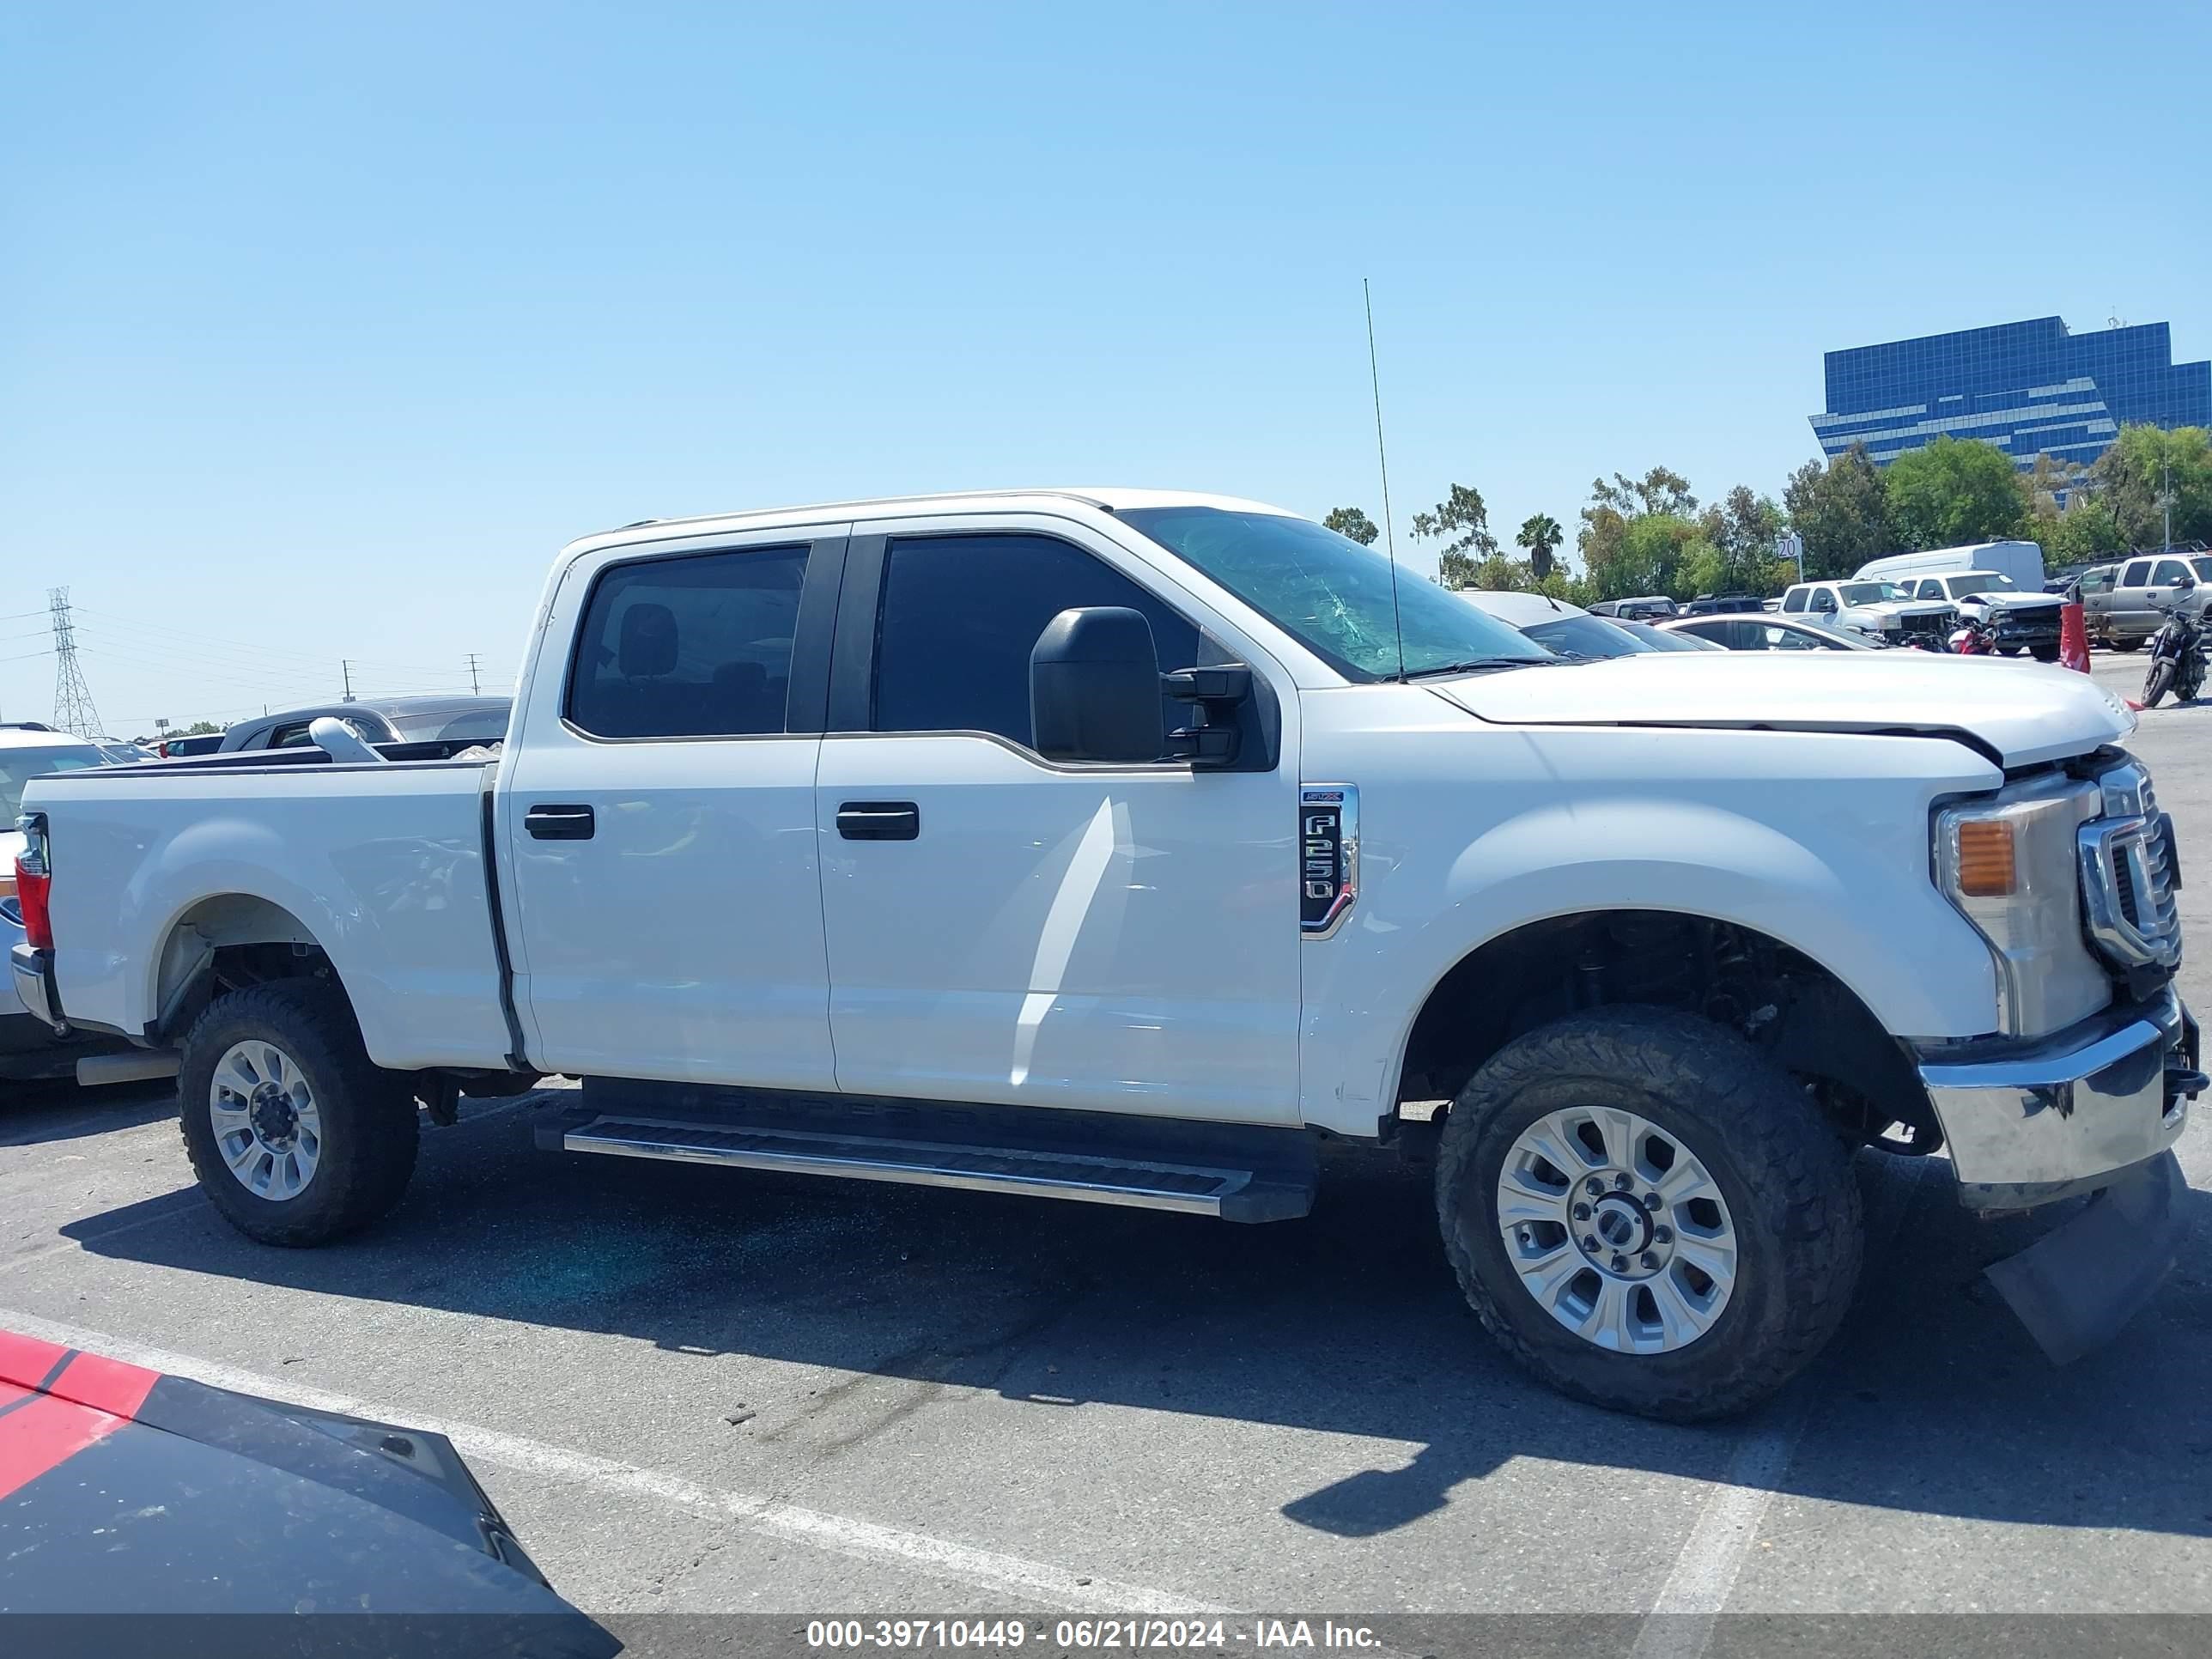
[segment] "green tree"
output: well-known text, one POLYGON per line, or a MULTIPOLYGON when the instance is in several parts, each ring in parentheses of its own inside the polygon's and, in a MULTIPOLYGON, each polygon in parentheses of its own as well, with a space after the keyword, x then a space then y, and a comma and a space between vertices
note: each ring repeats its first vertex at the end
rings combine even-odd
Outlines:
POLYGON ((1547 514, 1538 513, 1523 520, 1516 536, 1516 544, 1528 550, 1530 570, 1534 580, 1540 583, 1553 573, 1555 553, 1564 538, 1564 532, 1556 520, 1547 514))
POLYGON ((1577 546, 1592 581, 1603 585, 1598 571, 1616 556, 1630 522, 1640 517, 1662 515, 1686 520, 1696 513, 1698 505, 1685 477, 1665 466, 1655 466, 1638 480, 1616 471, 1611 483, 1601 478, 1593 481, 1591 503, 1581 510, 1582 528, 1577 532, 1577 546))
POLYGON ((1755 494, 1749 487, 1739 484, 1732 489, 1721 503, 1707 507, 1698 519, 1699 531, 1720 555, 1711 570, 1711 585, 1697 585, 1696 592, 1765 592, 1772 586, 1771 568, 1775 560, 1775 545, 1786 524, 1783 508, 1770 497, 1755 494))
POLYGON ((2107 507, 2127 548, 2160 546, 2166 532, 2166 495, 2171 495, 2172 535, 2175 541, 2212 540, 2212 433, 2203 428, 2164 428, 2135 422, 2122 428, 2115 442, 2089 469, 2097 498, 2107 507))
POLYGON ((1601 598, 1613 599, 1662 592, 1685 599, 1701 590, 1692 585, 1692 572, 1710 574, 1721 557, 1694 519, 1671 513, 1643 513, 1627 518, 1613 554, 1602 566, 1592 568, 1589 580, 1601 598))
MULTIPOLYGON (((1412 520, 1411 532, 1416 540, 1451 538, 1439 555, 1440 577, 1445 556, 1463 555, 1478 562, 1499 552, 1499 546, 1488 525, 1486 506, 1479 490, 1471 486, 1452 483, 1447 498, 1432 511, 1417 514, 1412 520)), ((1447 586, 1467 585, 1447 582, 1447 586)))
POLYGON ((1790 526, 1803 540, 1806 579, 1824 580, 1849 575, 1869 561, 1898 550, 1890 526, 1887 482, 1863 445, 1854 444, 1827 464, 1810 460, 1790 476, 1783 495, 1790 526))
POLYGON ((2025 536, 2030 524, 2029 491, 2012 458, 1994 446, 1979 441, 1939 436, 1924 447, 1905 452, 1891 463, 1884 480, 1892 525, 1904 549, 1916 550, 2025 536))
POLYGON ((1380 533, 1378 527, 1358 507, 1341 507, 1331 510, 1322 521, 1323 526, 1364 545, 1373 545, 1380 533))
POLYGON ((178 735, 185 736, 208 735, 219 733, 227 728, 205 720, 201 720, 183 729, 178 735))

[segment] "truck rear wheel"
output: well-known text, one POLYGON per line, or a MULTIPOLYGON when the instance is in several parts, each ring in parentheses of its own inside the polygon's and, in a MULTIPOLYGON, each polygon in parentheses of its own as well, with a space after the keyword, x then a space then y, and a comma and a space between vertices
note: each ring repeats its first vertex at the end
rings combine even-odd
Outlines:
POLYGON ((336 987, 299 979, 258 986, 220 996, 196 1021, 185 1042, 179 1082, 182 1136, 197 1178, 212 1203, 236 1229, 262 1243, 295 1247, 320 1244, 358 1230, 386 1213, 403 1193, 414 1168, 419 1129, 415 1100, 401 1076, 379 1069, 368 1058, 350 1007, 336 987))
POLYGON ((1722 1417, 1747 1409, 1783 1387, 1834 1334, 1856 1288, 1864 1226, 1849 1151, 1806 1091, 1731 1031, 1698 1018, 1650 1008, 1620 1007, 1571 1017, 1518 1038, 1486 1063, 1453 1103, 1437 1150, 1437 1197, 1445 1248, 1463 1292, 1483 1324, 1523 1367, 1565 1393, 1606 1407, 1675 1421, 1722 1417))

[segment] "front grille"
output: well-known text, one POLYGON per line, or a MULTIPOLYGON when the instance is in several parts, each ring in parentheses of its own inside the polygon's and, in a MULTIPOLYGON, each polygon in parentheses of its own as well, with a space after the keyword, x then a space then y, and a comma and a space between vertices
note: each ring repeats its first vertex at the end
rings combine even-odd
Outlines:
POLYGON ((1939 612, 1902 616, 1899 620, 1903 632, 1915 635, 1938 638, 1946 637, 1950 630, 1950 617, 1939 612))
POLYGON ((2174 865, 2171 823, 2159 811, 2147 770, 2130 760, 2099 775, 2105 814, 2081 826, 2077 839, 2085 920, 2091 939, 2106 959, 2123 969, 2178 965, 2181 952, 2181 927, 2172 881, 2174 865))

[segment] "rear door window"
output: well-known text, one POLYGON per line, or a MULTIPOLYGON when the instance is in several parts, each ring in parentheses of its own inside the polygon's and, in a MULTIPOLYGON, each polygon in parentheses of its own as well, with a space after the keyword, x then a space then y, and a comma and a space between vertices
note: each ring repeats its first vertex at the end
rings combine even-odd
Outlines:
POLYGON ((2127 565, 2118 585, 2126 587, 2141 587, 2148 586, 2151 561, 2137 560, 2127 565))
POLYGON ((1799 613, 1806 610, 1807 590, 1801 588, 1792 588, 1786 596, 1782 609, 1785 613, 1799 613))
POLYGON ((797 545, 648 560, 612 566, 597 578, 586 609, 568 693, 567 719, 590 736, 617 739, 762 735, 784 732, 793 647, 808 548, 797 545))

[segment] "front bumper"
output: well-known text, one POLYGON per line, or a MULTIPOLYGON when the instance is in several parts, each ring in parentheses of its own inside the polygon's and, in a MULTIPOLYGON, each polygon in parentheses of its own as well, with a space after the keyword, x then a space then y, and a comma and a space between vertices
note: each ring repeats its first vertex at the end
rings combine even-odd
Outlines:
POLYGON ((1978 1045, 1923 1050, 1918 1070, 1938 1118, 1958 1177, 1960 1201, 1972 1209, 2029 1208, 2114 1184, 2118 1177, 2167 1152, 2184 1130, 2189 1098, 2206 1084, 2197 1067, 2198 1026, 2169 984, 2142 1001, 2119 1003, 2050 1036, 1989 1051, 1978 1045))

